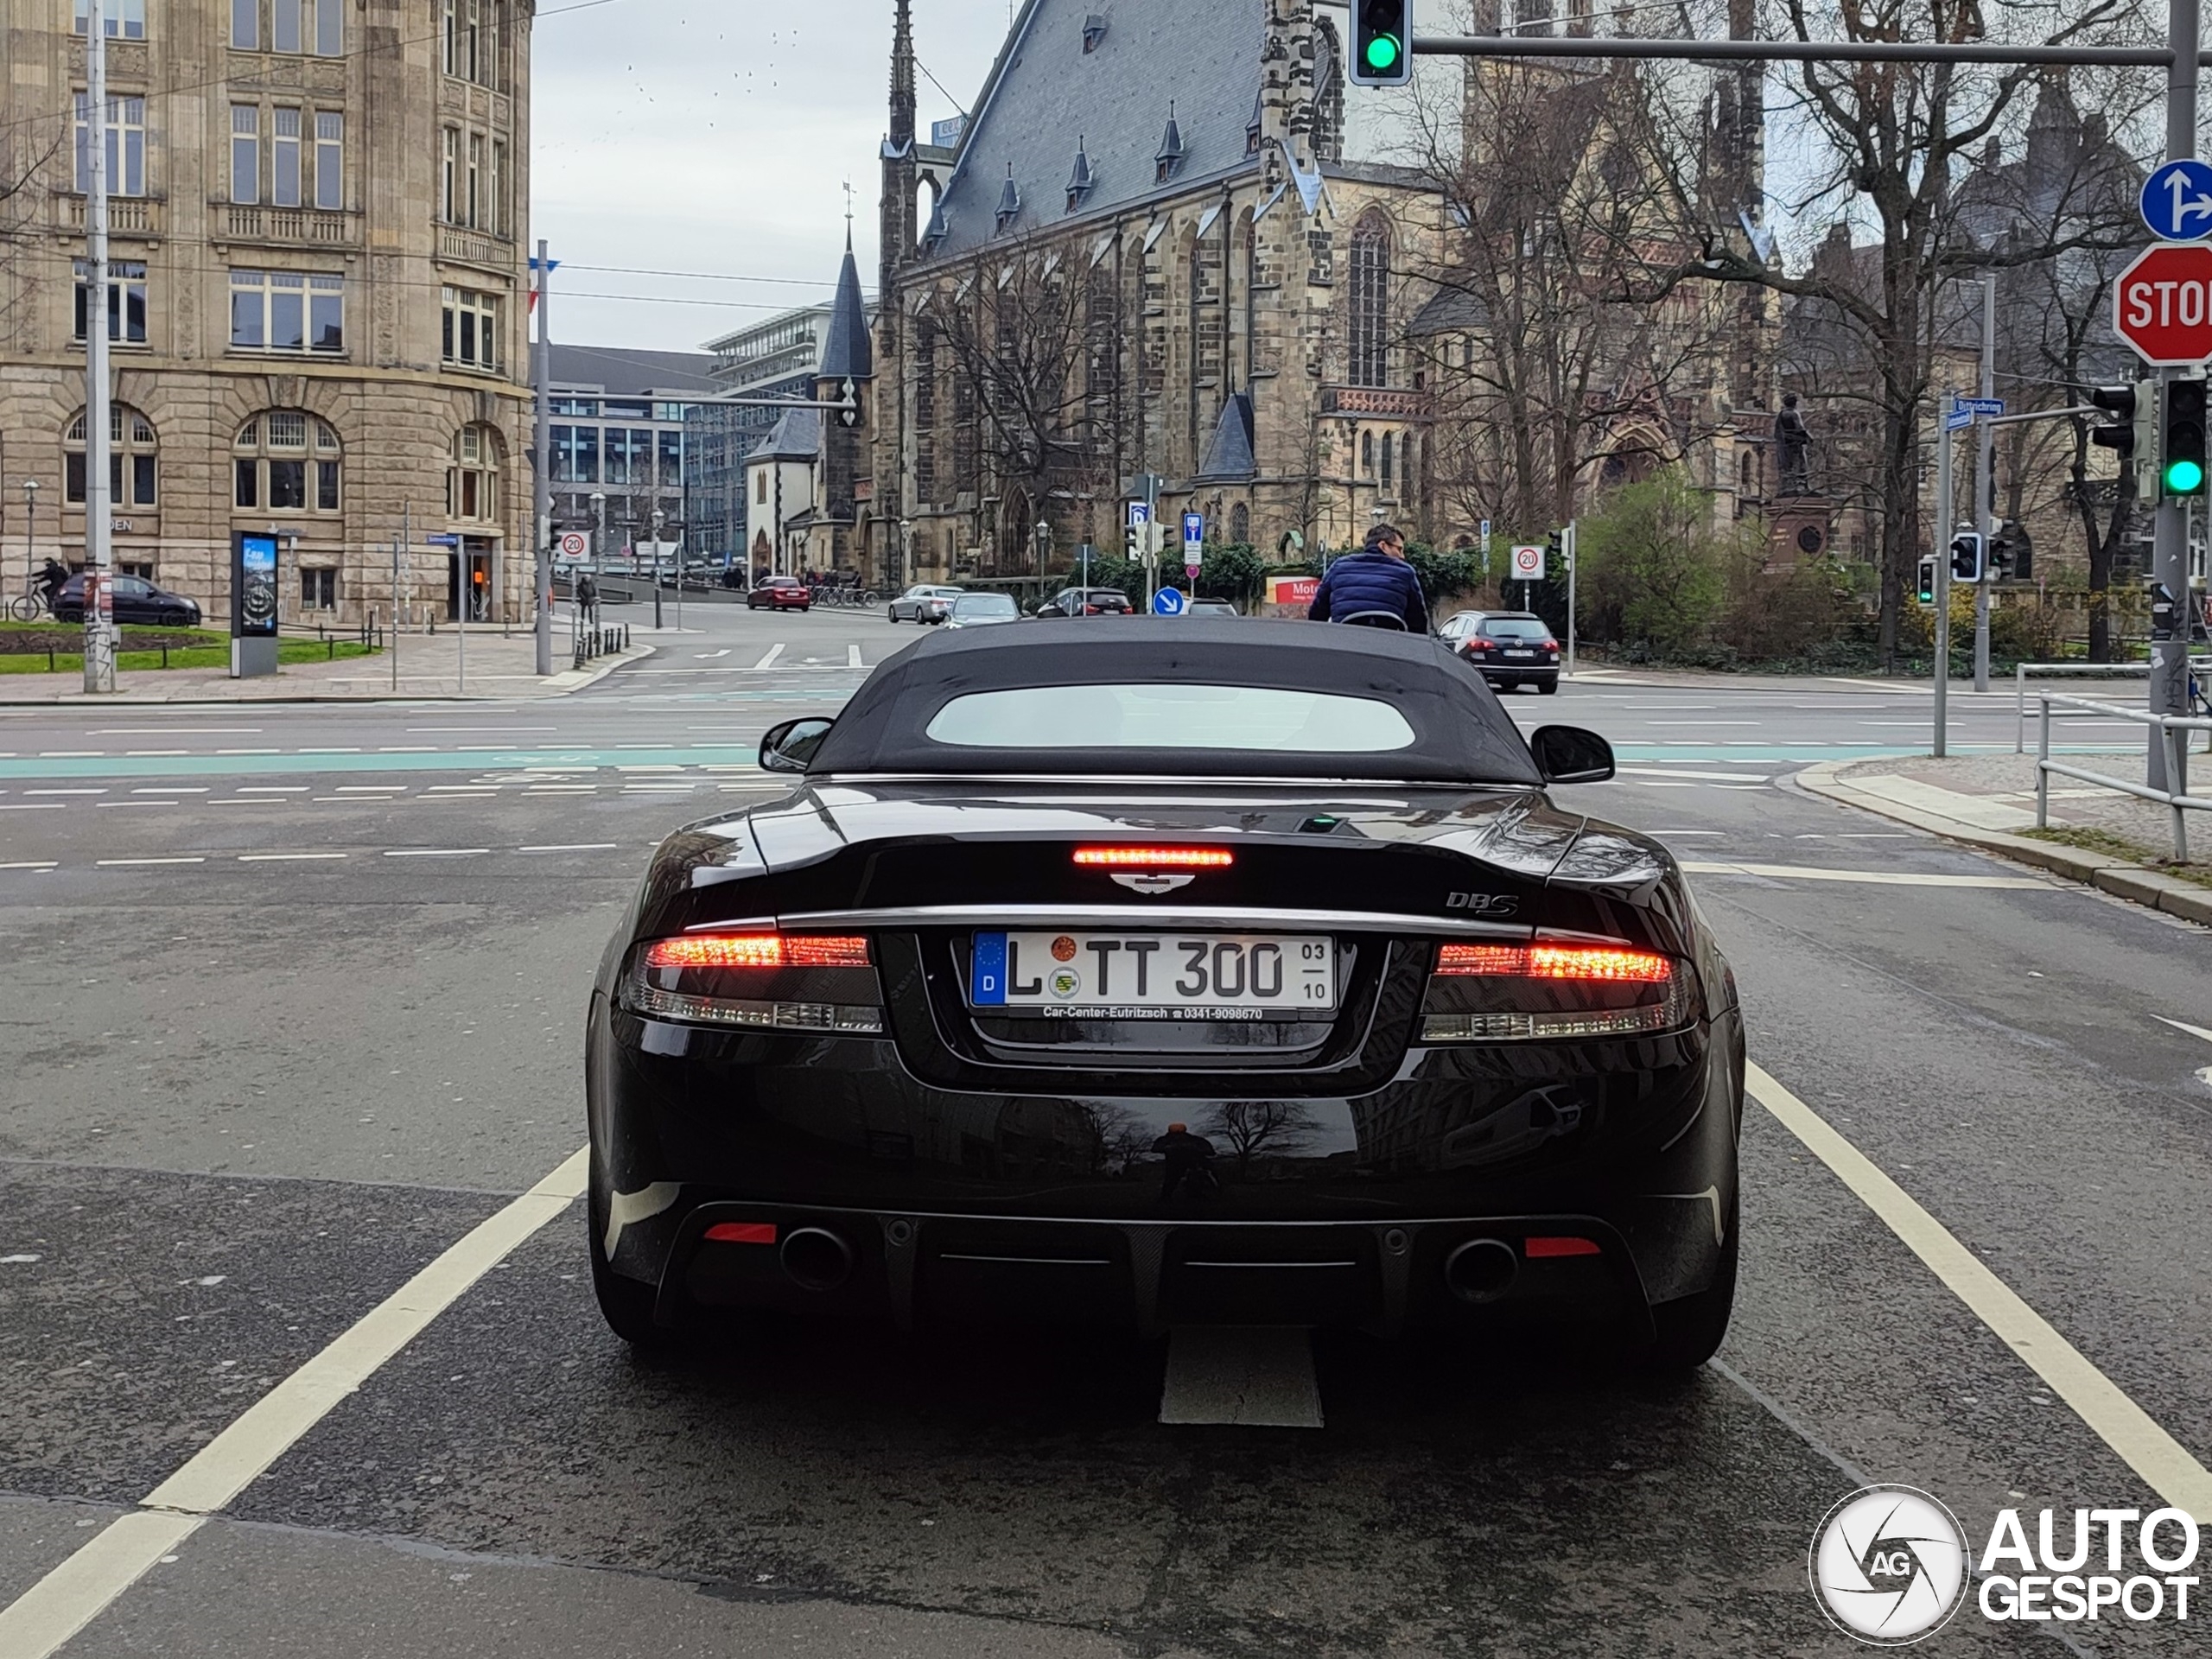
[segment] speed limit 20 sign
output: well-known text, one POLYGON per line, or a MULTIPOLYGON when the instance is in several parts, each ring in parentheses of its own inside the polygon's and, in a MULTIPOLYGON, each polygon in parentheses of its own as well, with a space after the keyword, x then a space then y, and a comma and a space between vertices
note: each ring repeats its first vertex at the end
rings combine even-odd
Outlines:
POLYGON ((1520 580, 1538 580, 1543 577, 1546 550, 1541 544, 1516 544, 1511 548, 1511 568, 1513 579, 1520 580))
POLYGON ((569 531, 560 535, 557 546, 559 556, 567 559, 580 559, 588 556, 589 550, 588 537, 583 532, 569 531))

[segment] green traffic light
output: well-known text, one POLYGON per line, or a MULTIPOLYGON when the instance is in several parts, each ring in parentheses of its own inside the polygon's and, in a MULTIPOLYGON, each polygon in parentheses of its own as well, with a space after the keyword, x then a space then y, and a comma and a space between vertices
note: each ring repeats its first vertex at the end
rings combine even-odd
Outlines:
POLYGON ((2170 461, 2164 471, 2164 486, 2169 494, 2193 494, 2204 486, 2206 477, 2205 468, 2202 464, 2192 459, 2182 458, 2170 461))
POLYGON ((1400 43, 1395 38, 1388 35, 1377 35, 1370 41, 1364 54, 1369 67, 1377 72, 1386 71, 1393 67, 1398 60, 1401 52, 1400 43))

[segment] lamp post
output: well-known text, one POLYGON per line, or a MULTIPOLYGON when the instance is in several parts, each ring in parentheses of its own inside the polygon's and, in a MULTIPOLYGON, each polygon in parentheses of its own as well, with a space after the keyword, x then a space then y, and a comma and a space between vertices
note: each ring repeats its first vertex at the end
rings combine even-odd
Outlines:
POLYGON ((1040 579, 1046 575, 1052 543, 1052 534, 1049 522, 1040 518, 1034 528, 1037 562, 1035 573, 1040 579))
MULTIPOLYGON (((653 555, 656 579, 657 615, 658 612, 658 579, 662 531, 665 518, 664 511, 656 504, 651 514, 653 544, 653 555)), ((676 563, 676 613, 677 632, 682 632, 683 562, 680 550, 676 563)))
POLYGON ((36 480, 27 478, 22 482, 26 509, 26 551, 27 594, 32 591, 35 582, 35 500, 39 485, 36 480))
POLYGON ((912 525, 911 519, 902 518, 899 522, 899 567, 894 588, 902 593, 911 582, 912 525))

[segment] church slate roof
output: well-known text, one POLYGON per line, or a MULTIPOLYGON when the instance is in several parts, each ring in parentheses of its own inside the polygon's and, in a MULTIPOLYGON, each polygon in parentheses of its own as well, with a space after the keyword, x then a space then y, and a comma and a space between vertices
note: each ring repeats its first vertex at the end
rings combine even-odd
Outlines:
POLYGON ((818 378, 862 381, 873 377, 872 348, 855 259, 849 243, 844 257, 822 353, 821 365, 815 373, 818 378))
POLYGON ((747 463, 761 461, 814 461, 819 457, 821 448, 820 411, 813 409, 794 409, 783 413, 761 444, 746 454, 747 463))
POLYGON ((1094 182, 1080 205, 1086 214, 1129 207, 1154 195, 1181 193, 1200 180, 1260 165, 1247 155, 1246 127, 1259 86, 1266 0, 1220 0, 1195 7, 1186 0, 1113 0, 1109 29, 1086 54, 1083 33, 1097 0, 1027 0, 963 135, 957 165, 940 201, 945 231, 932 252, 947 257, 987 246, 998 233, 995 212, 1011 168, 1023 210, 1007 233, 1015 236, 1064 217, 1069 132, 1083 133, 1094 182), (1156 182, 1157 160, 1173 100, 1185 154, 1168 184, 1156 182))
POLYGON ((1254 449, 1254 407, 1249 392, 1233 393, 1224 406, 1198 479, 1204 480, 1245 480, 1254 477, 1258 471, 1254 449))

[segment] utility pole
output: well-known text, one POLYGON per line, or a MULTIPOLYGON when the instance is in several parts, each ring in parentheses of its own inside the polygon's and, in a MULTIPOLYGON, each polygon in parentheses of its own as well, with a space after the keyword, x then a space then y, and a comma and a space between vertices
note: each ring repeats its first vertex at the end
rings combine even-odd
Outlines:
POLYGON ((1572 677, 1575 669, 1576 645, 1576 609, 1578 548, 1576 521, 1570 519, 1565 528, 1562 540, 1567 578, 1567 633, 1565 671, 1567 677, 1572 677))
POLYGON ((107 114, 104 0, 86 0, 87 120, 86 429, 85 511, 87 570, 84 593, 83 688, 87 694, 107 694, 116 690, 111 590, 111 401, 109 365, 107 114))
POLYGON ((1940 759, 1947 753, 1948 685, 1949 671, 1949 598, 1951 582, 1951 545, 1954 526, 1954 442, 1950 409, 1955 395, 1947 390, 1937 404, 1939 429, 1936 528, 1934 542, 1936 573, 1935 592, 1932 754, 1940 759))
POLYGON ((535 673, 543 678, 552 674, 551 609, 552 606, 550 406, 550 334, 549 296, 551 265, 546 239, 538 239, 536 262, 537 321, 535 372, 536 395, 534 522, 537 553, 536 570, 535 673))
MULTIPOLYGON (((2171 0, 2165 160, 2173 161, 2196 156, 2197 88, 2200 22, 2198 0, 2171 0)), ((2188 594, 2188 503, 2164 496, 2162 483, 2154 520, 2152 576, 2186 605, 2188 594)), ((2152 639, 2147 709, 2157 715, 2185 715, 2187 702, 2189 627, 2179 617, 2165 639, 2152 639)), ((2156 727, 2146 728, 2146 776, 2149 787, 2160 790, 2185 788, 2185 778, 2168 779, 2164 732, 2156 727)), ((2163 403, 2164 385, 2187 371, 2160 367, 2155 376, 2163 403)))
MULTIPOLYGON (((1994 527, 1993 511, 1994 430, 1986 410, 1976 416, 1978 442, 1973 522, 1981 535, 1985 550, 1993 544, 1994 527)), ((1974 690, 1985 694, 1989 688, 1990 620, 1993 566, 1985 553, 1981 573, 1975 587, 1974 690)), ((1983 315, 1979 396, 1986 401, 1994 398, 1994 365, 1997 277, 1993 269, 1982 274, 1983 315)))
POLYGON ((398 688, 398 660, 402 613, 401 608, 402 566, 404 555, 404 529, 395 536, 392 550, 391 613, 389 647, 390 686, 395 695, 398 688))

